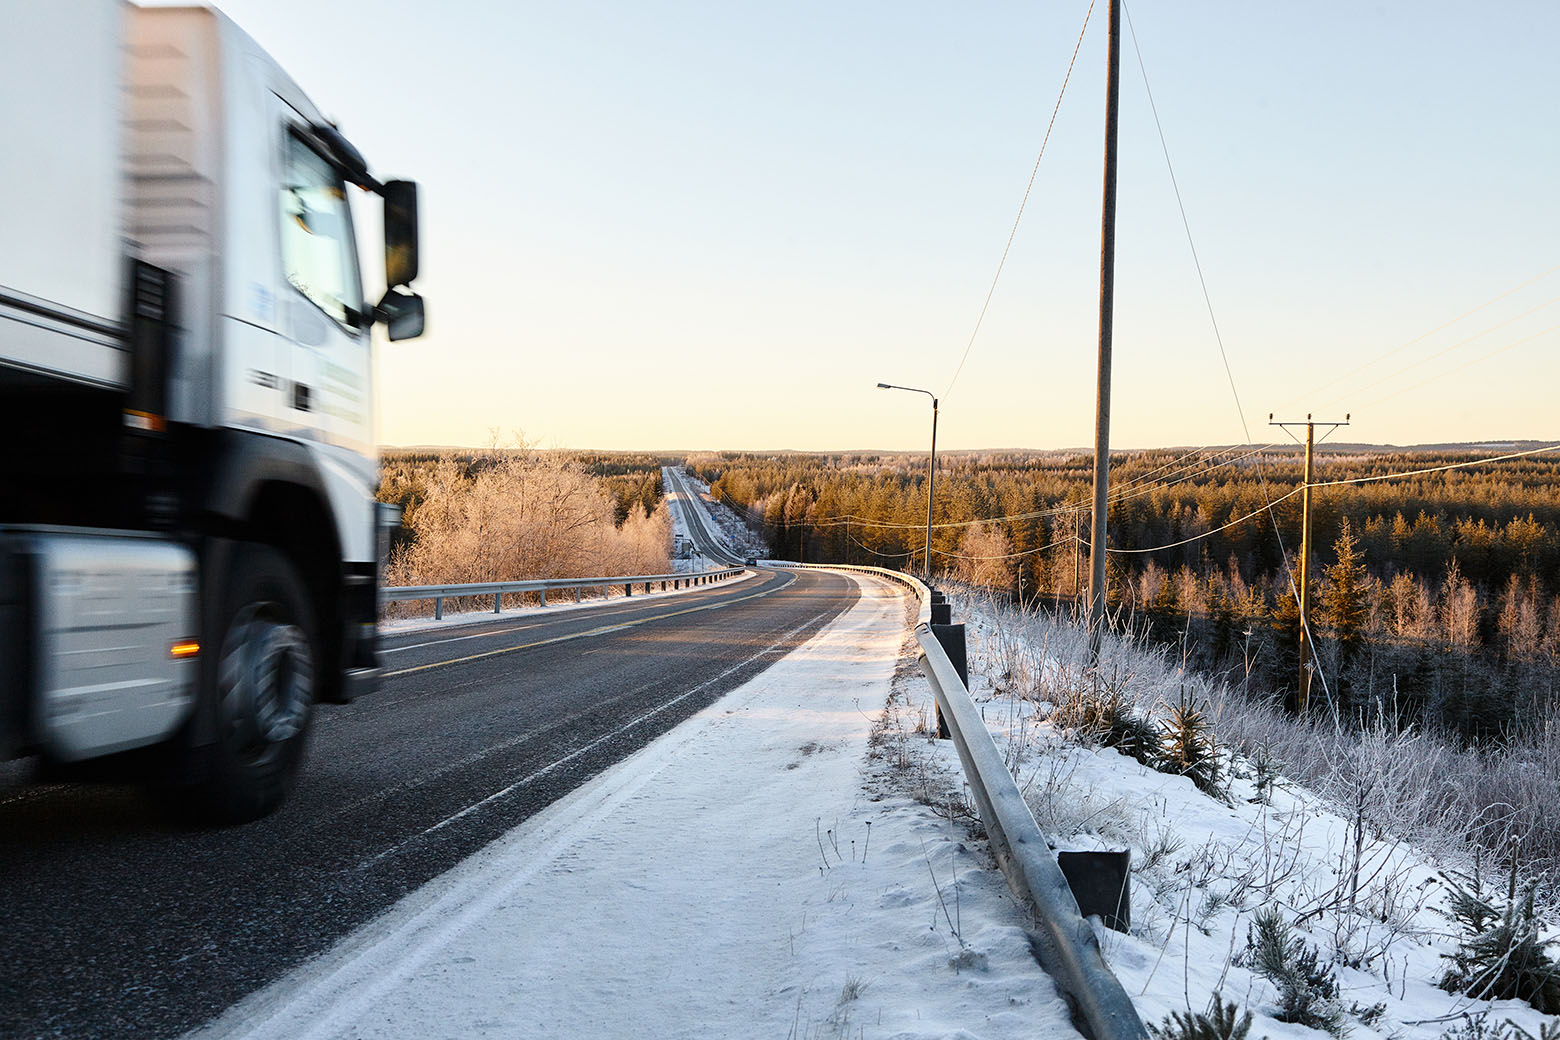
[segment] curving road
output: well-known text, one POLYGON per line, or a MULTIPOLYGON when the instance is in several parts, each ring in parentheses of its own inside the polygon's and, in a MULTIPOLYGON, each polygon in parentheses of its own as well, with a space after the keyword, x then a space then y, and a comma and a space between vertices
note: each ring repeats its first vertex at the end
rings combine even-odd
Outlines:
POLYGON ((193 1028, 347 934, 395 901, 771 665, 856 601, 856 586, 838 574, 769 571, 745 581, 674 596, 406 634, 386 640, 387 684, 376 696, 320 711, 298 791, 277 815, 241 828, 201 833, 170 824, 131 790, 85 786, 0 786, 0 913, 8 950, 0 971, 0 1037, 165 1037, 193 1028))

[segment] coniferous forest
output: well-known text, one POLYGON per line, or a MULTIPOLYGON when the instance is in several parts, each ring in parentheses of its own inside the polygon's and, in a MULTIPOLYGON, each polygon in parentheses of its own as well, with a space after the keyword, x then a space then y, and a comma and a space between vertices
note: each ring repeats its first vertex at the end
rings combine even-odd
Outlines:
MULTIPOLYGON (((1551 716, 1560 683, 1560 454, 1541 452, 1497 462, 1472 463, 1541 446, 1521 444, 1439 449, 1319 448, 1313 484, 1311 623, 1320 674, 1310 695, 1354 717, 1376 713, 1480 742, 1551 716)), ((1299 612, 1293 587, 1299 573, 1303 449, 1234 447, 1137 451, 1112 455, 1107 595, 1119 623, 1138 625, 1191 665, 1284 696, 1298 685, 1299 612)), ((964 452, 939 455, 931 545, 933 570, 1053 609, 1071 610, 1088 582, 1092 459, 1079 452, 964 452)), ((927 462, 925 454, 725 454, 690 456, 688 468, 758 524, 779 558, 924 569, 927 462)))

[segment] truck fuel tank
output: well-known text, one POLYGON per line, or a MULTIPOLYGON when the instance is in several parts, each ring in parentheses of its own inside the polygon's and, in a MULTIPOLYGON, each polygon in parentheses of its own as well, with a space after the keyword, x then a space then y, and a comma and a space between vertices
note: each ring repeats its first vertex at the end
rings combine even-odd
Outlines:
POLYGON ((24 742, 64 762, 135 748, 167 738, 182 722, 193 703, 197 683, 199 627, 196 556, 189 547, 167 539, 130 532, 0 528, 0 572, 17 580, 6 583, 16 592, 0 597, 0 614, 14 614, 17 625, 5 648, 6 666, 0 673, 0 716, 26 719, 24 742))

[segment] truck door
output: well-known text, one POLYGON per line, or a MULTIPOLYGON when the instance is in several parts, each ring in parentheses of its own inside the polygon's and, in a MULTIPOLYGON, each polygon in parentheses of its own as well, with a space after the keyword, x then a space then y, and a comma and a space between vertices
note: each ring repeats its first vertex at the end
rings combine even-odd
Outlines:
POLYGON ((285 138, 279 204, 282 258, 291 346, 288 370, 287 412, 294 435, 360 455, 372 453, 369 400, 369 335, 347 186, 335 168, 301 135, 289 132, 285 138))

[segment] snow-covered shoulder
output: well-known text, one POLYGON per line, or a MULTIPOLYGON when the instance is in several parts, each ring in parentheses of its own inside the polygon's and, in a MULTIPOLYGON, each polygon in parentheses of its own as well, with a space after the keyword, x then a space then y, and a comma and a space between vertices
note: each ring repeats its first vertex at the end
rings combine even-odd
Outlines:
POLYGON ((897 670, 908 673, 904 598, 897 587, 863 576, 861 600, 809 642, 706 710, 558 802, 406 900, 328 953, 243 1003, 197 1036, 289 1039, 429 1036, 586 1037, 1019 1037, 1072 1035, 1058 992, 1031 958, 1021 922, 1002 881, 964 831, 886 781, 894 740, 883 709, 897 670))

